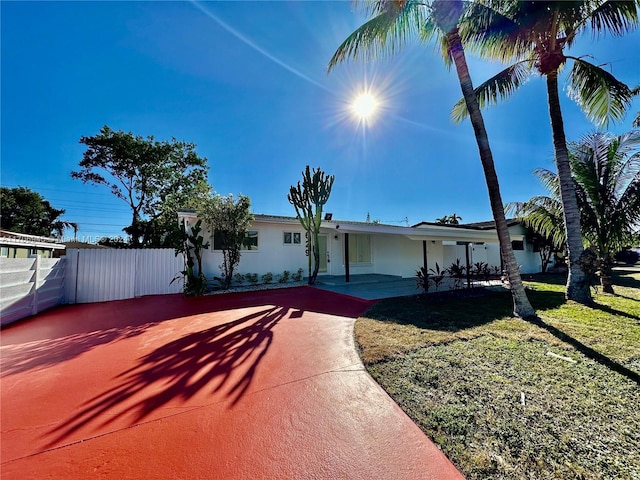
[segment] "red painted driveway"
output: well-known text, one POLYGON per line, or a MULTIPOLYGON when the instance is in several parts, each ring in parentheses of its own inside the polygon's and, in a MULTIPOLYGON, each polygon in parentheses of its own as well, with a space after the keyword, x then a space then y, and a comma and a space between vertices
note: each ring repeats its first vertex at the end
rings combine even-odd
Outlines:
POLYGON ((106 478, 133 479, 451 479, 463 477, 365 372, 353 346, 353 320, 370 305, 366 301, 310 288, 301 288, 190 298, 176 295, 61 307, 2 330, 0 353, 2 443, 0 465, 2 479, 65 479, 106 478))

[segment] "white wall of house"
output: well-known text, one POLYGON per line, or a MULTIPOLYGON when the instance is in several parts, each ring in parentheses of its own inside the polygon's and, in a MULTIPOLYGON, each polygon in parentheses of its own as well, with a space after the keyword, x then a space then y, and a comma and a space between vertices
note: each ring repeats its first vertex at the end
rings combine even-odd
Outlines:
MULTIPOLYGON (((308 268, 308 262, 305 252, 305 234, 300 225, 293 225, 285 223, 256 223, 250 229, 258 232, 258 250, 242 250, 240 263, 236 270, 239 274, 256 273, 260 275, 270 272, 274 275, 280 274, 285 270, 295 273, 299 268, 303 268, 306 276, 308 268), (301 244, 284 244, 284 232, 299 233, 301 237, 301 244)), ((214 250, 214 242, 210 232, 208 232, 209 249, 203 253, 203 271, 207 277, 221 276, 220 266, 223 261, 222 251, 214 250)))
MULTIPOLYGON (((242 250, 240 263, 235 272, 243 274, 254 273, 261 275, 270 272, 275 276, 286 270, 294 274, 301 267, 306 277, 308 270, 308 258, 305 253, 305 233, 299 223, 293 219, 268 217, 268 220, 256 220, 250 230, 258 231, 258 250, 242 250), (284 232, 300 234, 300 244, 285 243, 284 232)), ((423 238, 408 230, 414 236, 401 234, 405 231, 386 233, 359 231, 348 233, 352 236, 368 234, 370 239, 370 261, 360 263, 350 262, 349 270, 351 275, 376 273, 412 277, 423 263, 423 238)), ((326 272, 320 271, 320 275, 345 275, 344 252, 345 230, 355 226, 344 224, 338 229, 329 222, 322 227, 320 232, 326 239, 326 272)), ((465 247, 454 242, 431 239, 426 237, 428 268, 435 268, 436 261, 441 268, 446 268, 458 258, 465 264, 465 247)), ((485 242, 484 244, 471 244, 470 249, 470 263, 486 262, 491 266, 500 266, 500 257, 498 243, 485 242)), ((207 232, 207 237, 211 245, 203 255, 203 270, 207 277, 221 276, 222 252, 214 249, 212 233, 207 232)), ((525 250, 516 252, 516 257, 523 273, 534 273, 540 270, 538 256, 525 241, 525 250)), ((512 233, 522 239, 522 228, 515 226, 512 233)))

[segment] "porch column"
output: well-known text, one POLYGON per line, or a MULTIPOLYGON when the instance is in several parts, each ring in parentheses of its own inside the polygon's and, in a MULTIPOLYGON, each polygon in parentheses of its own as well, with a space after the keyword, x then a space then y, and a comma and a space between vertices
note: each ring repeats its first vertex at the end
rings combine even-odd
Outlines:
POLYGON ((345 248, 344 252, 345 260, 345 281, 346 283, 350 282, 349 260, 349 234, 345 232, 344 236, 345 248))
POLYGON ((427 240, 423 240, 423 246, 422 244, 423 250, 423 264, 425 272, 427 272, 428 268, 427 255, 427 240))
POLYGON ((470 288, 471 286, 470 264, 469 252, 469 248, 470 242, 466 242, 465 246, 466 260, 466 268, 467 284, 467 288, 470 288))

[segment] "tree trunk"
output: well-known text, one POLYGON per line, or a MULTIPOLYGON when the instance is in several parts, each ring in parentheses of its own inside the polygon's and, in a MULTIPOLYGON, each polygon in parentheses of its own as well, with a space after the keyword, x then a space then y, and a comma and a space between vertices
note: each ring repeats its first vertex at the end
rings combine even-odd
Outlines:
POLYGON ((562 202, 568 253, 568 275, 566 289, 566 298, 583 304, 590 304, 592 300, 588 278, 580 265, 584 250, 582 239, 580 217, 575 190, 574 181, 571 174, 570 162, 566 142, 558 92, 558 86, 557 71, 547 74, 547 88, 549 107, 549 113, 551 122, 556 164, 560 186, 560 194, 562 202))
POLYGON ((606 254, 600 258, 600 282, 603 292, 613 294, 615 294, 613 287, 612 275, 612 271, 613 261, 609 254, 606 254))
POLYGON ((513 251, 507 224, 496 171, 482 115, 474 91, 458 29, 454 28, 447 35, 448 47, 455 64, 461 88, 475 134, 489 195, 491 207, 496 226, 497 233, 500 245, 501 256, 508 272, 515 315, 524 318, 534 317, 536 314, 527 297, 513 251))
POLYGON ((137 248, 141 247, 140 239, 141 233, 140 218, 137 211, 134 211, 132 220, 130 237, 131 235, 131 243, 132 247, 137 248))
POLYGON ((319 244, 318 232, 314 231, 313 236, 313 246, 312 250, 313 256, 313 270, 309 278, 308 285, 314 285, 318 276, 320 259, 319 244))

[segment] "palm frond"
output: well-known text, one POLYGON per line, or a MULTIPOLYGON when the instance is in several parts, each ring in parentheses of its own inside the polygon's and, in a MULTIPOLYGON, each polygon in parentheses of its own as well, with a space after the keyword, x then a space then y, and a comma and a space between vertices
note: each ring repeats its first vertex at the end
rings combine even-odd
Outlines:
POLYGON ((495 1, 490 0, 482 2, 472 2, 468 5, 460 22, 460 34, 466 49, 485 58, 493 59, 503 62, 512 61, 530 54, 533 44, 529 31, 518 24, 513 15, 516 10, 522 7, 521 2, 495 1))
POLYGON ((424 6, 416 2, 378 2, 375 11, 382 10, 382 12, 355 30, 338 48, 329 62, 328 71, 332 70, 335 66, 349 58, 356 60, 360 58, 368 60, 387 55, 391 55, 406 44, 409 39, 417 33, 424 22, 424 6))
MULTIPOLYGON (((530 60, 524 60, 508 67, 483 83, 474 89, 475 94, 480 108, 496 104, 501 100, 507 98, 530 78, 532 70, 530 60)), ((452 108, 451 117, 454 123, 459 123, 468 116, 468 112, 464 98, 458 101, 452 108)))
POLYGON ((424 20, 424 22, 420 30, 420 37, 421 41, 428 44, 429 43, 434 42, 435 51, 437 51, 443 60, 447 68, 451 68, 453 62, 450 54, 449 53, 449 45, 446 37, 436 23, 432 16, 427 16, 424 20))
POLYGON ((511 214, 515 213, 515 215, 523 224, 551 241, 555 248, 559 250, 563 249, 566 242, 566 235, 564 229, 564 225, 562 204, 558 198, 543 196, 536 196, 525 202, 518 202, 507 204, 504 209, 511 214))
POLYGON ((610 33, 616 36, 620 36, 626 33, 638 25, 638 13, 637 0, 616 1, 606 1, 591 12, 588 18, 588 22, 591 26, 592 33, 594 37, 606 33, 610 33))
POLYGON ((534 169, 533 173, 543 185, 551 194, 555 198, 560 198, 560 186, 557 173, 551 171, 547 169, 541 168, 537 168, 539 169, 534 169))
POLYGON ((617 80, 612 74, 597 66, 578 58, 574 58, 574 64, 571 70, 568 81, 569 83, 568 94, 581 108, 589 120, 599 127, 607 126, 612 121, 617 121, 622 119, 631 104, 632 95, 631 91, 627 85, 617 80))
POLYGON ((640 220, 640 132, 634 131, 618 136, 602 132, 596 132, 585 136, 578 142, 569 146, 572 160, 572 170, 576 185, 576 193, 581 212, 581 219, 584 237, 593 245, 597 246, 601 255, 620 249, 629 241, 634 227, 640 220))

